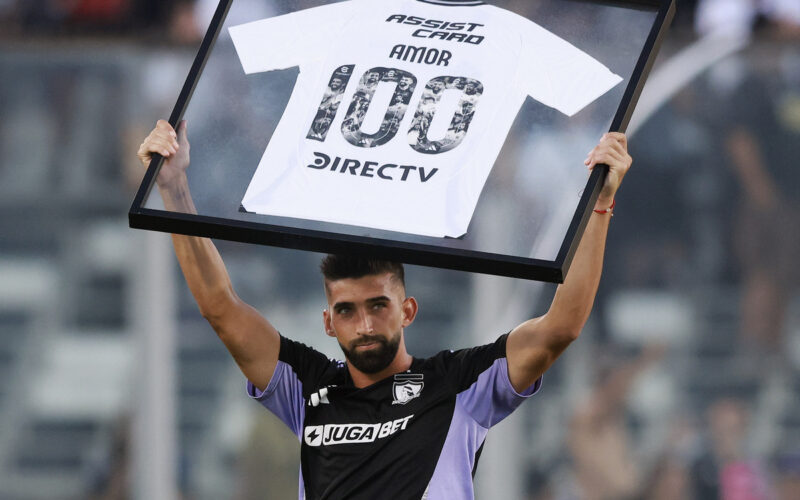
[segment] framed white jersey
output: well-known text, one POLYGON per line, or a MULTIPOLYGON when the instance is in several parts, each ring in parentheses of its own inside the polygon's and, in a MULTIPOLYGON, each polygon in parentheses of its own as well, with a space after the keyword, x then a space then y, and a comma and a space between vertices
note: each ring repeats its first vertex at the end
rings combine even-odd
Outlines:
POLYGON ((317 220, 437 237, 460 237, 466 232, 481 191, 518 112, 527 95, 571 117, 623 80, 599 61, 529 19, 478 0, 349 0, 231 27, 230 33, 246 74, 299 66, 299 75, 290 100, 242 200, 243 209, 262 214, 317 220))
MULTIPOLYGON (((169 120, 173 125, 186 118, 192 161, 187 173, 193 206, 189 214, 166 209, 153 185, 162 160, 157 155, 140 186, 128 216, 132 227, 330 253, 351 252, 404 262, 553 282, 563 282, 607 170, 598 167, 588 176, 582 160, 606 131, 624 132, 675 8, 672 0, 284 0, 221 0, 169 120)), ((150 77, 153 85, 164 85, 158 68, 150 77)))

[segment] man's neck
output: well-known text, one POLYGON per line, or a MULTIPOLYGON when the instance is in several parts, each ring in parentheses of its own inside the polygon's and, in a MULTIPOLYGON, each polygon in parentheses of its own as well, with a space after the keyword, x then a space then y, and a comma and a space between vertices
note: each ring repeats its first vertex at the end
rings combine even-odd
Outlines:
POLYGON ((349 363, 346 364, 355 387, 360 389, 371 385, 395 374, 407 371, 411 366, 413 359, 411 355, 406 352, 403 345, 402 350, 398 352, 391 364, 379 372, 371 374, 367 374, 362 372, 349 363))

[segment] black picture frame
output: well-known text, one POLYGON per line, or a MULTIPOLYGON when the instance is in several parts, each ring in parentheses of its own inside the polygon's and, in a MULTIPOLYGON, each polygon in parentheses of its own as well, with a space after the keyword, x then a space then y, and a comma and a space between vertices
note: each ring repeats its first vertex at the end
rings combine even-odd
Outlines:
MULTIPOLYGON (((205 237, 326 253, 350 253, 373 256, 412 264, 557 283, 563 283, 607 172, 607 167, 595 168, 589 177, 556 258, 552 261, 462 249, 444 248, 438 246, 292 227, 146 208, 144 204, 152 189, 163 158, 155 154, 129 209, 129 226, 133 228, 205 237)), ((669 25, 675 13, 675 0, 579 0, 585 3, 595 3, 635 9, 649 9, 657 14, 611 124, 610 131, 625 132, 638 99, 669 25)), ((234 0, 221 0, 215 13, 169 119, 171 125, 176 126, 184 115, 229 10, 234 0)))

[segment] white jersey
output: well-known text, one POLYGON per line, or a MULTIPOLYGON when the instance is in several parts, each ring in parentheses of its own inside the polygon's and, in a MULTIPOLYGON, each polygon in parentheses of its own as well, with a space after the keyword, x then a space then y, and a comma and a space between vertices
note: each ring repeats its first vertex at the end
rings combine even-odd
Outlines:
POLYGON ((299 66, 299 76, 287 106, 241 203, 248 212, 316 220, 437 237, 460 237, 467 229, 482 189, 520 107, 528 96, 571 117, 620 82, 621 78, 581 50, 525 18, 477 0, 349 0, 231 27, 230 33, 246 74, 299 66))

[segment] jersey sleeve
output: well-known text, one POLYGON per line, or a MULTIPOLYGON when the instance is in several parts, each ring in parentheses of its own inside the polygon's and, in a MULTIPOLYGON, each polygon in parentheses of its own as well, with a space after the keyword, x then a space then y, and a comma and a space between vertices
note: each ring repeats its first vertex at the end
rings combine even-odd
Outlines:
POLYGON ((600 62, 573 45, 527 19, 520 18, 522 47, 523 56, 520 63, 520 70, 517 76, 517 83, 522 90, 538 101, 567 115, 572 116, 603 95, 622 81, 621 77, 615 74, 600 62))
POLYGON ((328 4, 318 7, 307 9, 231 27, 229 31, 245 73, 249 74, 288 68, 296 66, 305 61, 322 57, 331 37, 335 37, 341 26, 348 18, 352 10, 352 0, 347 2, 328 4))
POLYGON ((328 369, 337 363, 329 359, 323 354, 303 344, 281 336, 279 358, 278 362, 268 385, 264 391, 260 391, 248 379, 247 384, 247 392, 250 397, 256 400, 280 419, 299 437, 302 430, 308 388, 314 387, 328 369))
POLYGON ((507 333, 493 343, 451 353, 447 362, 448 377, 457 390, 457 403, 481 426, 488 428, 498 423, 516 409, 524 400, 538 392, 541 385, 541 378, 522 393, 518 393, 513 387, 509 379, 506 355, 507 333))

